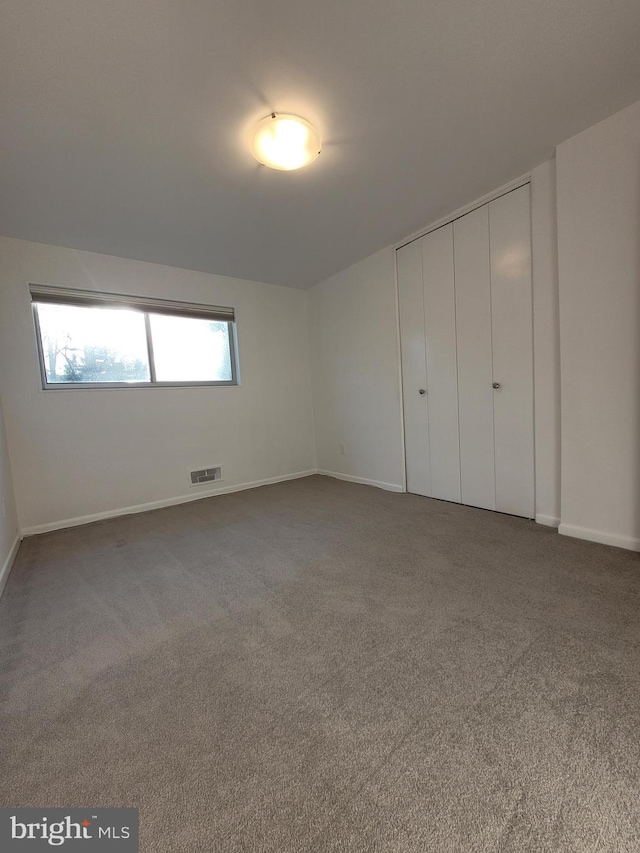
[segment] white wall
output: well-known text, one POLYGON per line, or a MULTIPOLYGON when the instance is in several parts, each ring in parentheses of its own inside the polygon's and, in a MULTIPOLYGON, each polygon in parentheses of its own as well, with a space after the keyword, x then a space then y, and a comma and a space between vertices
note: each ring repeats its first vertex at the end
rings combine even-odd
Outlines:
MULTIPOLYGON (((192 494, 187 478, 189 469, 215 463, 224 466, 226 487, 315 470, 314 423, 310 391, 312 384, 318 469, 398 489, 404 484, 398 342, 393 248, 383 250, 305 292, 8 239, 0 240, 0 378, 20 526, 31 529, 74 518, 192 494), (31 281, 235 305, 238 315, 242 384, 240 388, 45 392, 41 391, 27 284, 31 281)), ((536 513, 544 524, 562 520, 560 532, 640 550, 640 102, 558 146, 556 166, 548 162, 532 171, 532 204, 536 434, 536 513)))
POLYGON ((310 327, 317 457, 318 468, 323 471, 400 490, 403 486, 403 450, 394 268, 394 251, 390 246, 310 289, 310 327))
MULTIPOLYGON (((312 365, 318 468, 361 480, 400 486, 404 483, 401 396, 393 247, 389 247, 310 289, 310 309, 312 365), (340 445, 345 444, 345 456, 340 454, 340 445)), ((539 167, 532 172, 533 279, 535 336, 536 478, 536 517, 539 522, 556 526, 559 522, 560 486, 559 444, 560 438, 558 291, 556 256, 555 169, 552 161, 539 167)))
POLYGON ((1 594, 19 545, 18 524, 11 469, 6 440, 2 404, 0 400, 0 594, 1 594))
POLYGON ((536 520, 541 523, 557 527, 560 522, 561 469, 560 462, 560 439, 561 425, 559 311, 557 247, 556 180, 556 161, 549 161, 534 169, 531 177, 534 349, 535 445, 536 499, 536 520))
POLYGON ((640 550, 640 101, 558 146, 557 153, 558 231, 560 301, 562 416, 562 523, 560 532, 640 550))
POLYGON ((0 380, 20 525, 27 532, 67 520, 153 502, 167 501, 315 469, 307 315, 307 294, 300 290, 233 279, 6 238, 0 239, 0 380), (236 308, 241 378, 240 387, 93 390, 83 389, 42 391, 28 289, 28 282, 52 284, 232 306, 236 308), (220 486, 190 487, 188 471, 214 464, 222 465, 225 481, 220 486))

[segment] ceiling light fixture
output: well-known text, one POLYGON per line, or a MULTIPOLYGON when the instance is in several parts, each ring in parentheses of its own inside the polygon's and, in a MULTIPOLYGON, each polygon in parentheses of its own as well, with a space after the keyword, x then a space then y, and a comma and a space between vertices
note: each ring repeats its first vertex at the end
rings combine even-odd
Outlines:
POLYGON ((294 115, 273 113, 257 123, 251 138, 250 148, 253 155, 260 163, 276 170, 295 170, 311 163, 321 151, 321 142, 318 132, 307 120, 294 115))

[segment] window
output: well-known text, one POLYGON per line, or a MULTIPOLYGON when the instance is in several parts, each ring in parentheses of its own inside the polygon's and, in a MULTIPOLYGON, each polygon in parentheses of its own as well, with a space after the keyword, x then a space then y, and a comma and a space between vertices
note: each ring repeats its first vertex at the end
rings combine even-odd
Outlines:
POLYGON ((234 329, 235 319, 234 309, 172 301, 32 285, 30 288, 44 389, 79 387, 143 387, 189 385, 237 385, 234 329))

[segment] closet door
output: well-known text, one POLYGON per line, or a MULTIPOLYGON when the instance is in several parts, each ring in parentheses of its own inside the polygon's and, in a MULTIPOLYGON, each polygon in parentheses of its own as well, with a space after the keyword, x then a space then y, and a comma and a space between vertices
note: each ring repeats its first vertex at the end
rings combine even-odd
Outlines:
POLYGON ((429 445, 429 437, 425 322, 421 240, 417 240, 397 250, 397 265, 401 343, 401 359, 403 382, 403 394, 407 490, 413 494, 431 496, 429 445))
POLYGON ((447 225, 428 234, 421 239, 424 288, 424 320, 425 324, 429 437, 431 488, 431 497, 461 502, 458 407, 453 246, 453 225, 447 225))
POLYGON ((462 503, 492 510, 496 509, 493 400, 491 290, 489 235, 489 213, 486 205, 454 221, 455 286, 460 440, 461 493, 462 503))
POLYGON ((503 512, 534 518, 533 355, 530 215, 529 186, 524 186, 489 203, 490 250, 491 254, 491 303, 493 350, 493 382, 498 386, 494 391, 496 509, 503 512))

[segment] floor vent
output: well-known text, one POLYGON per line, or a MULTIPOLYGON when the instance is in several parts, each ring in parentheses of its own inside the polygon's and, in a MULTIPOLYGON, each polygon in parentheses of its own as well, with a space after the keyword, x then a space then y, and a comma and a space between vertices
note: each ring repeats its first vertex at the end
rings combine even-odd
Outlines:
POLYGON ((211 468, 202 469, 190 472, 191 484, 196 485, 222 479, 222 472, 221 467, 213 467, 211 468))

